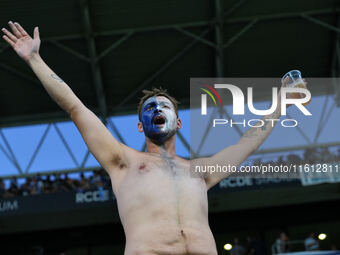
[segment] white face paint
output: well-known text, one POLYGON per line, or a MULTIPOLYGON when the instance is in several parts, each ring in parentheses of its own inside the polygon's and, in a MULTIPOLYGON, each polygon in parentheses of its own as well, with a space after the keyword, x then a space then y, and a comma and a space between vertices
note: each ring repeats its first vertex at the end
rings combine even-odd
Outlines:
POLYGON ((152 140, 158 143, 163 143, 177 132, 177 116, 173 105, 169 99, 165 97, 161 96, 147 98, 142 107, 141 117, 144 131, 146 136, 152 140))

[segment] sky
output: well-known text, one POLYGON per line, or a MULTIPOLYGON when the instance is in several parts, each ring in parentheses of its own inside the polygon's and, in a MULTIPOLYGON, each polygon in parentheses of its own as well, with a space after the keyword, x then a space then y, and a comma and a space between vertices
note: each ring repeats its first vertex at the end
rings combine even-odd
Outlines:
MULTIPOLYGON (((30 161, 40 140, 47 128, 48 124, 3 128, 1 133, 5 136, 0 136, 0 145, 6 152, 0 150, 0 176, 12 175, 18 173, 16 168, 6 155, 10 153, 5 143, 8 142, 23 172, 28 171, 29 173, 56 170, 72 169, 77 166, 70 156, 58 135, 59 129, 78 163, 82 162, 87 150, 85 144, 75 126, 72 122, 58 122, 56 125, 57 129, 52 125, 49 129, 45 139, 31 164, 30 161)), ((340 141, 339 133, 340 119, 340 109, 336 107, 332 107, 334 99, 330 98, 327 109, 323 112, 323 105, 326 99, 325 95, 324 96, 314 97, 311 103, 307 107, 312 114, 312 117, 301 116, 301 112, 292 106, 288 110, 288 114, 299 121, 299 125, 305 132, 312 141, 317 131, 321 116, 325 117, 327 112, 331 109, 328 121, 322 121, 324 128, 318 140, 318 143, 324 143, 340 141)), ((138 119, 137 115, 126 115, 128 116, 111 117, 112 120, 124 138, 127 145, 140 151, 144 141, 144 134, 138 132, 137 127, 138 119)), ((280 126, 276 126, 272 133, 259 149, 276 148, 308 144, 295 128, 283 128, 280 126)), ((179 115, 182 120, 182 134, 190 141, 191 128, 198 130, 203 134, 206 126, 192 127, 190 124, 190 114, 201 109, 191 110, 188 109, 179 111, 179 115)), ((219 150, 229 145, 235 144, 240 138, 234 128, 226 127, 220 129, 220 137, 223 137, 223 143, 217 144, 215 149, 219 150)), ((177 154, 184 157, 190 157, 189 153, 181 141, 177 137, 176 148, 177 154)), ((96 167, 100 165, 91 154, 84 167, 96 167)), ((259 109, 264 109, 268 107, 269 102, 259 102, 254 105, 259 109)), ((231 105, 226 107, 230 114, 232 112, 231 105)), ((202 153, 211 154, 212 152, 207 150, 202 153)), ((247 112, 245 118, 252 118, 247 112)), ((244 133, 247 128, 240 128, 244 133)), ((206 140, 212 135, 211 131, 206 140)), ((265 158, 274 157, 266 155, 265 158)), ((202 146, 206 149, 210 146, 202 146)))

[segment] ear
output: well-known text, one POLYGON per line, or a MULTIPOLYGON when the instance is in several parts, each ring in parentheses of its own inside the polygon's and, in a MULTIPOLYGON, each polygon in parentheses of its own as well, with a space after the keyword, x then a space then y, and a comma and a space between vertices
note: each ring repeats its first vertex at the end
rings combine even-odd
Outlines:
POLYGON ((180 118, 177 118, 177 130, 181 128, 182 126, 182 122, 180 118))
POLYGON ((140 122, 139 120, 138 125, 137 127, 139 132, 142 133, 143 131, 143 126, 141 120, 140 122))

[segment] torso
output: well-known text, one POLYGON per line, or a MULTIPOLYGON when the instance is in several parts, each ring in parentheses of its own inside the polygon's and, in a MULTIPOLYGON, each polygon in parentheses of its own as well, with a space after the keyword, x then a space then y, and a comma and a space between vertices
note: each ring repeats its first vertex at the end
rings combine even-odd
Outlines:
POLYGON ((208 223, 208 213, 207 190, 206 184, 203 178, 190 176, 189 167, 189 161, 177 157, 173 158, 166 155, 159 155, 148 153, 135 152, 128 168, 116 174, 112 171, 111 177, 113 185, 113 189, 116 196, 120 217, 126 234, 126 246, 125 255, 132 255, 136 254, 143 255, 177 255, 192 254, 213 255, 217 254, 215 242, 208 223))

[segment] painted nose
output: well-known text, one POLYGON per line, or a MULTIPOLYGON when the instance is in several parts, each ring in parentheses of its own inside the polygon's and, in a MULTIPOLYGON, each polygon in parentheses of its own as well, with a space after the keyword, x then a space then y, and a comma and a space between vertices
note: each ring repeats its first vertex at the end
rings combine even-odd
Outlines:
POLYGON ((156 107, 156 111, 158 112, 162 112, 162 110, 160 106, 158 104, 156 107))

